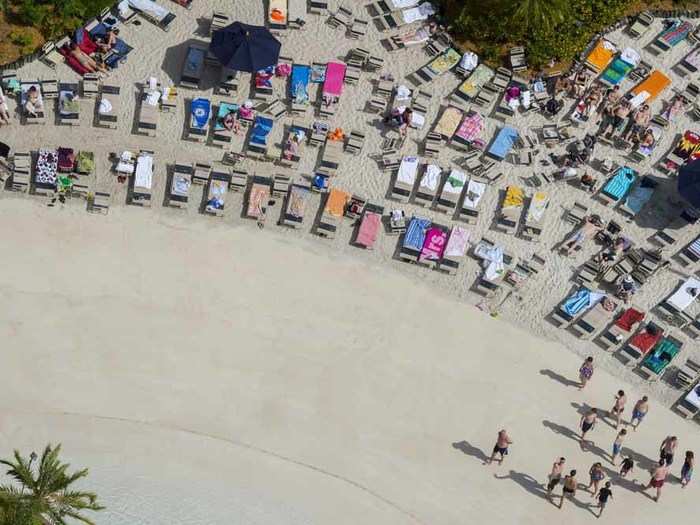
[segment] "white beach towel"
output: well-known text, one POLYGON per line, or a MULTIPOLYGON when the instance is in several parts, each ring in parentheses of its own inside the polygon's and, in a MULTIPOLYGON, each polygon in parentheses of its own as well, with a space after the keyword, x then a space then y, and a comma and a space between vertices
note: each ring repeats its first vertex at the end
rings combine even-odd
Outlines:
POLYGON ((477 67, 478 63, 478 55, 470 51, 465 52, 460 61, 460 67, 467 71, 471 71, 477 67))
POLYGON ((640 62, 641 58, 640 54, 634 49, 627 47, 629 48, 625 48, 621 54, 621 58, 626 62, 632 65, 636 66, 640 62))
POLYGON ((461 257, 465 255, 470 236, 470 231, 460 226, 454 226, 450 234, 445 251, 445 256, 456 257, 461 257))
POLYGON ((104 98, 100 100, 99 108, 98 110, 100 114, 108 114, 112 111, 113 107, 110 101, 104 98))
POLYGON ((695 301, 700 293, 700 280, 690 276, 680 287, 680 288, 669 297, 666 302, 678 310, 683 311, 695 301), (695 295, 690 292, 694 289, 695 295))
POLYGON ((411 99, 411 90, 406 86, 402 84, 396 88, 395 99, 397 101, 407 101, 411 99))
POLYGON ((460 194, 464 187, 467 178, 465 173, 455 169, 452 169, 446 180, 445 184, 443 188, 443 193, 460 194))
POLYGON ((170 11, 151 0, 128 0, 128 5, 133 8, 140 11, 148 13, 154 18, 158 20, 162 20, 171 13, 170 11))
POLYGON ((422 129, 425 124, 425 120, 426 120, 424 115, 415 111, 414 111, 411 116, 411 121, 410 126, 413 128, 418 129, 422 129))
POLYGON ((476 209, 484 193, 486 188, 486 184, 472 180, 470 180, 468 184, 464 199, 463 206, 469 208, 476 209))
POLYGON ((617 47, 611 42, 605 39, 603 39, 602 44, 604 48, 610 51, 614 51, 613 52, 617 50, 617 47))
POLYGON ((421 1, 419 0, 388 0, 387 4, 391 7, 393 4, 393 10, 397 10, 414 7, 421 1))
POLYGON ((152 185, 153 169, 153 160, 151 156, 147 154, 141 154, 137 160, 135 173, 134 186, 137 187, 151 189, 152 185))
POLYGON ((398 172, 397 176, 397 180, 403 183, 410 185, 414 184, 418 167, 419 161, 417 157, 413 156, 409 156, 402 159, 398 172))
POLYGON ((436 191, 440 181, 441 173, 441 168, 434 164, 430 164, 426 166, 425 172, 422 177, 420 183, 420 187, 428 189, 432 192, 436 191))
POLYGON ((431 3, 425 2, 419 6, 409 9, 401 11, 402 17, 405 24, 409 24, 418 21, 426 20, 435 13, 435 10, 431 3))

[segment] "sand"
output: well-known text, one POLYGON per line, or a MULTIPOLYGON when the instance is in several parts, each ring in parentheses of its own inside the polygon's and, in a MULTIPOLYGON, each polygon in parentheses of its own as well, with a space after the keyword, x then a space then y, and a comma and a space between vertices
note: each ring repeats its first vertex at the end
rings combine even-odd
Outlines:
MULTIPOLYGON (((175 114, 162 114, 157 139, 133 135, 135 84, 152 75, 176 81, 189 39, 204 39, 211 9, 231 9, 226 2, 196 0, 191 12, 169 4, 178 17, 167 34, 147 23, 122 28, 122 37, 138 50, 110 77, 126 92, 118 130, 104 130, 92 126, 93 100, 82 100, 81 127, 67 129, 49 122, 44 126, 2 128, 3 140, 19 151, 62 146, 93 149, 99 164, 94 188, 109 188, 113 197, 108 217, 87 215, 82 201, 48 209, 44 198, 0 192, 5 271, 0 282, 8 370, 17 371, 3 383, 2 450, 40 448, 47 440, 64 442, 68 459, 91 468, 91 482, 109 506, 99 523, 228 523, 233 515, 245 523, 457 523, 469 516, 483 516, 484 522, 532 523, 551 518, 555 510, 537 494, 554 456, 565 455, 584 476, 597 455, 581 452, 567 433, 575 429, 581 405, 608 407, 616 390, 624 387, 632 400, 643 393, 653 395, 653 413, 628 443, 635 452, 653 460, 659 442, 670 432, 681 437, 680 449, 697 448, 697 429, 665 409, 681 394, 664 382, 648 385, 600 349, 548 324, 543 318, 569 292, 573 270, 596 251, 591 245, 574 259, 565 259, 549 250, 570 231, 561 217, 566 206, 587 196, 566 184, 551 188, 553 200, 541 244, 535 244, 490 230, 501 189, 532 171, 503 163, 504 177, 487 193, 473 238, 488 235, 525 260, 535 251, 548 260, 544 273, 500 306, 497 321, 470 306, 481 299, 469 291, 480 269, 469 257, 455 278, 393 260, 397 237, 382 236, 372 253, 349 246, 352 225, 345 221, 333 242, 270 224, 262 232, 241 216, 242 196, 233 197, 223 220, 200 216, 194 204, 186 212, 162 207, 167 165, 177 159, 216 160, 221 150, 183 140, 186 105, 181 101, 175 114), (152 209, 125 206, 126 191, 110 171, 109 153, 140 147, 156 151, 156 183, 152 209), (515 439, 513 454, 501 469, 481 467, 480 455, 489 452, 500 427, 508 427, 515 439), (574 378, 582 355, 594 354, 600 366, 592 388, 581 394, 549 376, 574 378), (452 444, 468 442, 466 455, 452 444)), ((369 139, 361 157, 346 156, 334 185, 387 206, 388 175, 379 173, 372 156, 379 152, 380 125, 364 108, 374 77, 365 72, 358 86, 346 86, 334 125, 365 130, 369 139)), ((695 498, 672 486, 658 505, 620 485, 606 519, 612 523, 681 521, 698 507, 695 498)), ((356 44, 309 14, 306 30, 284 36, 282 54, 303 63, 341 58, 356 44)), ((641 246, 674 206, 673 182, 654 172, 662 184, 661 197, 624 229, 641 246)), ((423 50, 383 52, 374 27, 360 45, 386 58, 386 70, 399 79, 429 61, 423 50)), ((647 309, 672 291, 683 275, 675 266, 646 285, 634 301, 647 309)), ((434 95, 427 122, 435 120, 441 100, 460 83, 450 73, 432 83, 434 95)), ((236 2, 232 17, 255 24, 264 21, 260 2, 236 2)), ((644 57, 666 71, 691 48, 684 42, 663 58, 644 57)), ((654 157, 671 149, 675 135, 693 124, 686 116, 668 130, 654 157)), ((588 510, 570 505, 558 514, 575 524, 591 518, 588 510)), ((22 79, 53 76, 47 67, 35 62, 19 71, 22 79)), ((608 452, 614 431, 602 423, 596 433, 599 447, 608 452)), ((310 147, 295 178, 311 173, 318 153, 310 147)), ((214 71, 208 71, 202 92, 181 90, 186 99, 210 92, 214 71)), ((450 219, 411 204, 403 208, 450 224, 450 219)), ((543 118, 517 116, 517 127, 537 127, 543 118)), ((446 166, 461 155, 446 147, 439 160, 446 166)), ((590 203, 606 219, 623 219, 613 210, 590 203)), ((600 146, 595 156, 622 159, 618 153, 600 146)), ((74 82, 75 75, 60 64, 55 75, 74 82)), ((682 357, 697 355, 697 346, 687 339, 682 357)), ((276 125, 272 141, 278 149, 284 130, 276 125)), ((419 144, 411 140, 403 153, 417 153, 419 144)), ((190 202, 199 203, 202 189, 195 186, 190 202)), ((496 128, 496 120, 489 119, 487 138, 496 128)), ((246 99, 246 84, 234 101, 246 99)), ((410 137, 418 142, 427 129, 410 137)))

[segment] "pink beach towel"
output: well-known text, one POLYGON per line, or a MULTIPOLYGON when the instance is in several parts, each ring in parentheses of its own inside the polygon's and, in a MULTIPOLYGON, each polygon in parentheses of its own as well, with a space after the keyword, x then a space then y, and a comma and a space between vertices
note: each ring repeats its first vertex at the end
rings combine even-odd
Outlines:
POLYGON ((453 257, 461 257, 465 255, 467 249, 467 245, 470 237, 470 231, 460 226, 456 226, 452 229, 445 251, 445 255, 453 257))
POLYGON ((484 127, 484 123, 483 119, 479 113, 474 112, 467 115, 462 122, 455 135, 463 139, 468 142, 471 142, 478 139, 484 127))
POLYGON ((356 242, 361 245, 367 248, 372 248, 377 238, 377 236, 381 222, 381 217, 378 213, 372 212, 365 212, 358 231, 356 242))
POLYGON ((326 69, 326 75, 323 87, 323 95, 340 96, 342 93, 344 78, 346 69, 346 65, 344 63, 332 62, 328 62, 326 69))
POLYGON ((439 260, 442 256, 447 240, 447 232, 439 228, 433 227, 428 229, 419 259, 420 260, 439 260))

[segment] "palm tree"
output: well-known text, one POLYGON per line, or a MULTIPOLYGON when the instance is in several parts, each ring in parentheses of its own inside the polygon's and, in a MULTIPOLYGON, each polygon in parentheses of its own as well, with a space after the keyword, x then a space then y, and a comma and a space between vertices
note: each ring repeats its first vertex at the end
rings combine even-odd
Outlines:
POLYGON ((18 484, 0 486, 0 523, 16 525, 67 525, 72 522, 65 519, 71 518, 87 525, 95 525, 90 519, 81 514, 84 510, 100 511, 104 508, 97 503, 97 497, 94 493, 70 489, 71 485, 88 474, 88 470, 84 469, 68 474, 69 464, 61 462, 58 457, 61 447, 48 445, 45 449, 36 468, 32 468, 32 463, 37 456, 33 453, 29 460, 24 457, 15 449, 14 460, 0 460, 0 463, 9 467, 7 474, 18 484))
POLYGON ((508 3, 512 5, 513 9, 511 18, 514 27, 518 27, 525 33, 529 32, 534 29, 541 28, 548 31, 552 29, 558 23, 563 20, 569 9, 569 4, 564 0, 516 0, 508 3))

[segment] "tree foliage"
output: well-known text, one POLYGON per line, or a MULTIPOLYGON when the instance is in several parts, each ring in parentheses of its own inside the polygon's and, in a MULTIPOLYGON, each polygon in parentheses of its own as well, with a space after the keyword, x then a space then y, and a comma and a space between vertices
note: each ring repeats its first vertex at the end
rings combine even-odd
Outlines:
POLYGON ((61 36, 79 27, 89 18, 96 15, 104 8, 113 4, 113 0, 3 0, 0 6, 15 19, 22 24, 39 29, 45 38, 49 39, 61 36))

